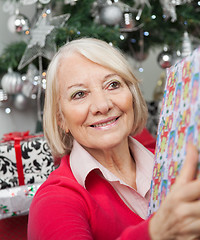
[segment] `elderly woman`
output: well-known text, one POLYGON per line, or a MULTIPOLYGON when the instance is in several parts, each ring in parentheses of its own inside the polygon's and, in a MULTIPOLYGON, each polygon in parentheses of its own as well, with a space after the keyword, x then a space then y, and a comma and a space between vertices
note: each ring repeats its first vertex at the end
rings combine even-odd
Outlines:
POLYGON ((157 213, 147 219, 147 213, 153 164, 153 154, 132 137, 141 131, 145 126, 147 115, 147 108, 139 88, 139 82, 134 76, 128 63, 120 52, 105 42, 95 39, 86 38, 72 41, 61 48, 50 63, 47 75, 47 86, 44 113, 44 131, 54 156, 62 158, 60 165, 49 177, 47 181, 41 186, 35 196, 30 209, 28 231, 29 240, 98 239, 102 240, 123 239, 150 239, 154 240, 171 239, 197 239, 200 235, 200 201, 200 181, 195 179, 198 156, 196 149, 192 145, 188 150, 186 161, 181 173, 171 192, 164 201, 157 213))

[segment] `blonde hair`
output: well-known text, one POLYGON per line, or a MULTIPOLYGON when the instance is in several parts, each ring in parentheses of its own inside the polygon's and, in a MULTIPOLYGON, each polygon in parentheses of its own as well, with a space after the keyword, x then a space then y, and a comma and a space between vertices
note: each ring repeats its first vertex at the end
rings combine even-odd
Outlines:
POLYGON ((82 38, 69 42, 61 47, 57 53, 53 58, 48 68, 47 75, 47 85, 45 97, 44 114, 43 120, 44 132, 46 138, 49 144, 51 149, 54 156, 60 157, 70 152, 72 147, 73 137, 69 132, 68 134, 59 126, 64 120, 59 102, 59 89, 57 75, 58 70, 60 65, 63 58, 66 58, 74 53, 78 53, 82 55, 91 61, 96 63, 104 67, 111 69, 124 79, 132 94, 133 98, 134 122, 133 130, 131 134, 135 135, 142 131, 145 126, 147 118, 147 108, 146 103, 143 97, 139 87, 139 82, 134 75, 129 64, 126 60, 121 51, 115 48, 109 44, 101 40, 96 39, 92 38, 82 38))

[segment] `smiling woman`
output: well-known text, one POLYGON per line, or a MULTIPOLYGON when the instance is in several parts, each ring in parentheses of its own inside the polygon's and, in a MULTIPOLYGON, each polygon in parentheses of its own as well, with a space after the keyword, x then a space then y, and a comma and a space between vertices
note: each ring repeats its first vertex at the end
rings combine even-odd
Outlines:
POLYGON ((177 211, 176 206, 185 206, 185 202, 190 200, 186 208, 191 210, 189 216, 194 222, 199 220, 200 213, 195 211, 193 200, 199 198, 200 194, 193 195, 193 189, 200 189, 200 182, 190 181, 195 178, 188 177, 193 172, 198 159, 196 149, 192 149, 193 154, 188 156, 187 167, 183 172, 181 180, 174 185, 176 190, 181 187, 182 191, 175 191, 168 195, 158 212, 152 217, 147 220, 147 212, 150 193, 150 188, 153 165, 153 154, 131 136, 138 134, 144 128, 147 117, 147 108, 139 87, 139 82, 134 76, 128 63, 120 52, 105 42, 96 39, 86 38, 67 43, 60 49, 51 62, 47 74, 47 84, 44 113, 44 128, 45 134, 54 155, 62 158, 60 166, 53 172, 37 192, 32 203, 29 214, 28 234, 29 240, 90 239, 104 240, 121 239, 174 239, 178 236, 195 237, 199 236, 200 230, 199 224, 188 228, 183 233, 182 228, 189 221, 187 217, 180 217, 183 211, 177 211), (189 184, 190 190, 183 194, 189 184), (185 178, 190 180, 186 183, 182 180, 185 178), (181 195, 186 197, 177 197, 177 193, 181 195), (174 216, 179 218, 174 222, 174 216))
MULTIPOLYGON (((45 112, 46 112, 44 119, 44 129, 49 129, 46 132, 47 140, 51 134, 49 142, 54 153, 61 156, 71 151, 73 134, 68 134, 67 136, 63 125, 61 128, 61 123, 65 125, 65 123, 68 119, 63 116, 63 111, 61 105, 54 103, 70 104, 69 106, 73 107, 73 111, 71 109, 71 113, 79 108, 80 113, 82 113, 83 101, 86 102, 85 98, 88 99, 87 103, 90 101, 94 103, 91 107, 89 111, 95 111, 95 107, 100 107, 107 108, 109 104, 105 104, 107 100, 110 105, 113 102, 108 99, 105 101, 100 98, 105 96, 106 92, 114 96, 120 101, 125 101, 127 97, 116 96, 122 90, 132 92, 132 100, 134 115, 133 136, 142 130, 146 122, 147 116, 147 111, 146 104, 139 88, 139 82, 133 74, 131 68, 120 52, 105 42, 95 39, 88 39, 88 38, 70 42, 70 43, 61 48, 50 65, 48 76, 48 82, 46 98, 45 112), (100 93, 99 90, 101 88, 105 90, 100 93), (93 89, 91 95, 89 87, 93 89), (98 102, 98 106, 94 104, 96 100, 98 102), (118 87, 113 87, 113 84, 118 85, 118 87), (99 86, 95 86, 97 82, 99 86), (116 91, 111 90, 116 88, 116 91), (69 101, 70 99, 74 101, 69 101)), ((96 121, 103 120, 99 115, 96 121)))

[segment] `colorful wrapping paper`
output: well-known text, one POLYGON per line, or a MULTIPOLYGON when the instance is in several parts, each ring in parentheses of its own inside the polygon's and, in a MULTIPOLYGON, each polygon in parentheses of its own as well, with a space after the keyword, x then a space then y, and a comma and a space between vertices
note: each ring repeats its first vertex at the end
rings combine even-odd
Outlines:
POLYGON ((151 186, 151 194, 149 206, 149 215, 157 211, 161 203, 169 191, 181 169, 186 155, 186 147, 189 142, 193 143, 200 149, 200 48, 198 48, 190 55, 174 66, 167 70, 167 76, 166 83, 158 127, 155 155, 155 160, 151 186))
POLYGON ((10 188, 0 190, 0 219, 3 219, 15 216, 28 214, 30 205, 33 198, 35 194, 39 187, 40 187, 41 183, 36 183, 38 184, 27 185, 10 188))

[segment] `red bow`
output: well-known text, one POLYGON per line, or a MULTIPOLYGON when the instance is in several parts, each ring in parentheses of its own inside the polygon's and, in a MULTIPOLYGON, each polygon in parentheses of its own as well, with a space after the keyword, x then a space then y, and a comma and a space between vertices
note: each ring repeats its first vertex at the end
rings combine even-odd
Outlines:
POLYGON ((4 134, 2 139, 1 143, 4 142, 19 140, 23 140, 25 139, 35 137, 31 135, 29 135, 29 131, 25 131, 27 132, 13 132, 6 134, 4 134))

